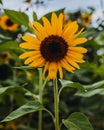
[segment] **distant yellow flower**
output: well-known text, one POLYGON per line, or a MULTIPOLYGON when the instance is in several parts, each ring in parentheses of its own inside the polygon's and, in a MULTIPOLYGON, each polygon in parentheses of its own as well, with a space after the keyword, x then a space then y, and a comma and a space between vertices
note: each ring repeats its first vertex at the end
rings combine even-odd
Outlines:
POLYGON ((12 121, 13 122, 6 123, 5 125, 1 124, 0 127, 0 129, 5 130, 11 130, 9 129, 13 130, 17 130, 17 128, 16 124, 12 121))
POLYGON ((83 57, 83 53, 86 53, 87 51, 88 50, 82 47, 76 46, 77 45, 81 44, 87 41, 87 39, 85 38, 78 38, 78 36, 82 33, 83 29, 81 29, 78 33, 78 25, 76 21, 63 25, 63 14, 61 13, 58 18, 57 15, 54 13, 52 13, 51 22, 45 17, 42 18, 43 24, 42 26, 39 22, 37 22, 35 21, 33 25, 33 29, 37 37, 30 35, 26 35, 21 38, 26 42, 21 43, 20 46, 20 47, 25 49, 29 49, 30 51, 24 53, 18 57, 22 59, 27 58, 24 63, 25 64, 29 64, 29 66, 34 67, 44 67, 43 74, 44 79, 47 75, 48 77, 48 79, 55 79, 58 73, 61 80, 63 77, 63 73, 62 68, 66 69, 67 71, 72 72, 76 69, 75 68, 79 69, 80 68, 78 64, 76 63, 82 63, 84 62, 83 57))
POLYGON ((2 17, 1 15, 0 22, 0 27, 4 30, 15 31, 18 27, 18 25, 12 22, 10 19, 7 15, 3 15, 2 17))
POLYGON ((3 52, 5 53, 0 53, 0 62, 7 63, 8 63, 9 59, 11 58, 11 54, 8 52, 3 52))
POLYGON ((82 21, 82 25, 85 27, 87 27, 91 21, 91 17, 92 18, 90 14, 86 13, 82 13, 81 17, 82 21))

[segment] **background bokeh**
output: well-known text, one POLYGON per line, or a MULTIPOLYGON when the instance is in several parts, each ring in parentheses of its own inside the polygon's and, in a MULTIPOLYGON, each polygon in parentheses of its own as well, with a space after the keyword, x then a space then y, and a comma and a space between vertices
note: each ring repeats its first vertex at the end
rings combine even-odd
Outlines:
MULTIPOLYGON (((23 90, 20 88, 25 88, 28 91, 38 96, 38 88, 39 74, 37 69, 30 68, 27 66, 24 67, 23 61, 18 58, 20 54, 24 52, 24 50, 19 48, 19 45, 22 41, 21 36, 28 33, 32 33, 32 31, 28 26, 26 22, 29 21, 40 19, 42 16, 51 11, 54 11, 65 8, 65 23, 76 20, 78 23, 80 28, 84 27, 84 31, 83 36, 88 38, 88 42, 82 46, 87 47, 88 51, 83 58, 87 61, 79 66, 82 68, 80 70, 76 70, 74 74, 69 73, 64 70, 64 79, 70 81, 81 84, 86 88, 87 92, 82 92, 72 88, 65 88, 62 92, 60 99, 60 119, 67 118, 70 113, 75 112, 82 112, 87 115, 89 119, 95 130, 104 130, 104 5, 104 0, 17 0, 2 0, 0 7, 0 120, 4 119, 9 113, 21 106, 32 99, 31 95, 30 95, 23 90), (27 15, 26 19, 19 17, 12 17, 12 13, 8 12, 8 9, 23 12, 27 15), (4 17, 4 22, 1 21, 3 15, 7 15, 10 20, 8 25, 6 22, 6 20, 4 17), (10 21, 18 25, 16 26, 18 27, 10 29, 10 21), (18 89, 17 86, 21 87, 18 89), (8 87, 8 89, 4 88, 8 87)), ((38 112, 34 113, 28 114, 17 119, 9 122, 0 124, 0 130, 37 130, 38 124, 38 112)), ((43 99, 43 103, 46 108, 53 112, 53 94, 52 81, 49 81, 46 85, 44 92, 43 99)), ((47 112, 43 112, 43 130, 53 130, 54 128, 52 120, 47 112)), ((66 128, 62 125, 62 130, 66 130, 66 128)), ((59 88, 61 85, 59 81, 59 88)))

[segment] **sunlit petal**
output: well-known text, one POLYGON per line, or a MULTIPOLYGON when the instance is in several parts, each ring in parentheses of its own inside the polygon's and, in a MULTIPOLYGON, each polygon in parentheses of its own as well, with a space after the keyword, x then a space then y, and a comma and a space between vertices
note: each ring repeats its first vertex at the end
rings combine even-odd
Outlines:
POLYGON ((87 49, 82 47, 69 47, 70 50, 75 52, 82 53, 86 53, 87 51, 87 49))

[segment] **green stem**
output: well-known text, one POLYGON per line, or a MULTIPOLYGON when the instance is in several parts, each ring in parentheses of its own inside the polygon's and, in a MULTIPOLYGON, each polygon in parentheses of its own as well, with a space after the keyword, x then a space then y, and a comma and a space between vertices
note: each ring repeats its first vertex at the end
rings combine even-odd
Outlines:
POLYGON ((38 129, 38 130, 42 130, 42 111, 40 109, 39 113, 38 117, 39 116, 38 129))
POLYGON ((54 80, 54 104, 55 118, 54 122, 55 124, 55 130, 60 130, 59 121, 59 98, 58 91, 57 78, 54 80))
POLYGON ((52 118, 53 124, 54 122, 54 116, 48 109, 44 108, 43 110, 49 113, 49 114, 52 118))
MULTIPOLYGON (((43 100, 42 97, 43 93, 42 95, 43 90, 42 85, 43 82, 42 77, 42 70, 43 69, 39 68, 39 100, 42 105, 43 100)), ((42 111, 40 109, 39 113, 38 117, 39 115, 38 119, 39 117, 38 126, 38 130, 42 130, 42 111)))

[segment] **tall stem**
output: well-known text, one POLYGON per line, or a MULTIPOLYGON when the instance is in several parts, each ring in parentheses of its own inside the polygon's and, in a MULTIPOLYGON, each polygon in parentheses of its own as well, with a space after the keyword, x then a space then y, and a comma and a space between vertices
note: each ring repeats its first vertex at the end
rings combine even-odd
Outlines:
POLYGON ((54 80, 54 104, 55 118, 54 122, 55 124, 55 130, 60 130, 59 123, 59 98, 58 91, 57 78, 54 80))
MULTIPOLYGON (((41 105, 43 101, 42 98, 42 94, 43 90, 42 85, 43 81, 42 80, 42 69, 40 67, 39 72, 39 98, 41 105)), ((39 117, 38 126, 38 130, 42 130, 42 111, 40 109, 39 113, 38 117, 39 115, 38 119, 39 117)))

